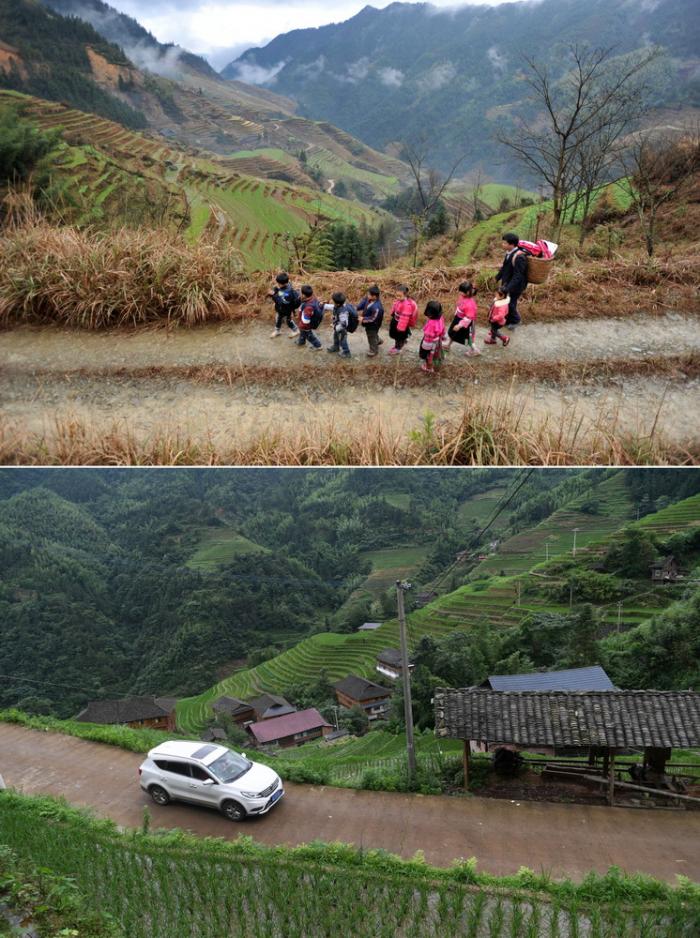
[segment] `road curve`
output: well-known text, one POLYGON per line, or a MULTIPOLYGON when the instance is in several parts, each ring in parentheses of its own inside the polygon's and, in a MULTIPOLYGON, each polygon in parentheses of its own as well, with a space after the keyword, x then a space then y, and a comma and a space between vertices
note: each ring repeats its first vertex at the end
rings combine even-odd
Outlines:
POLYGON ((613 864, 629 872, 643 872, 672 883, 678 873, 700 881, 700 813, 616 808, 399 794, 286 784, 287 793, 281 804, 266 816, 240 824, 229 823, 212 810, 177 804, 157 808, 139 788, 137 769, 143 757, 114 747, 0 722, 0 772, 7 786, 29 794, 61 795, 75 805, 86 806, 124 826, 140 827, 144 804, 150 807, 153 827, 181 827, 195 834, 233 838, 243 832, 266 844, 296 844, 313 840, 353 842, 366 848, 383 848, 407 858, 422 849, 429 864, 448 866, 457 857, 477 857, 479 869, 498 875, 514 873, 522 865, 551 872, 552 876, 579 879, 591 869, 602 873, 613 864))

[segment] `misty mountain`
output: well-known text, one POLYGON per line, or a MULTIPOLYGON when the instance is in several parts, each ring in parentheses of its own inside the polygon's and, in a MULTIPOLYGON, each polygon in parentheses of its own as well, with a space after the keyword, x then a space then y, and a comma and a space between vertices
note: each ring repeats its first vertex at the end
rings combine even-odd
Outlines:
POLYGON ((187 51, 172 43, 162 44, 133 18, 116 10, 100 0, 41 0, 44 4, 64 16, 75 17, 88 23, 105 39, 121 47, 134 65, 165 77, 177 78, 183 67, 211 79, 217 79, 218 75, 205 59, 187 51))
POLYGON ((565 50, 568 44, 585 42, 597 47, 612 47, 619 56, 656 43, 668 52, 651 74, 655 106, 681 108, 700 105, 700 6, 693 0, 546 0, 493 7, 470 6, 446 10, 423 4, 395 3, 380 11, 368 6, 347 22, 282 34, 263 48, 248 50, 222 71, 224 77, 255 82, 297 101, 305 117, 329 120, 378 149, 428 133, 432 142, 432 163, 447 165, 458 155, 465 155, 465 169, 481 164, 489 175, 513 182, 515 171, 510 155, 494 142, 496 131, 508 128, 517 115, 529 116, 523 74, 525 53, 546 64, 554 74, 562 74, 565 50))

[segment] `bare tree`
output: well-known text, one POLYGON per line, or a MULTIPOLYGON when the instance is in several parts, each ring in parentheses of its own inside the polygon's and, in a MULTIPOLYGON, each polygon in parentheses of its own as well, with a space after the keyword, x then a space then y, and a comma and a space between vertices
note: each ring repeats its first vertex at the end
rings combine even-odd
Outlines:
POLYGON ((408 165, 414 180, 416 199, 409 215, 414 234, 413 257, 413 266, 417 265, 417 255, 419 246, 424 237, 430 217, 437 207, 443 195, 453 178, 459 166, 465 160, 465 155, 460 156, 453 164, 449 172, 445 176, 427 164, 430 145, 430 139, 426 134, 413 141, 403 143, 401 157, 408 165))
POLYGON ((556 79, 547 67, 526 56, 527 70, 524 78, 531 90, 531 101, 542 115, 542 119, 519 122, 513 135, 499 134, 499 141, 510 148, 527 168, 543 178, 552 193, 554 222, 558 227, 561 223, 566 202, 575 187, 580 171, 580 151, 598 138, 605 137, 610 145, 627 131, 643 110, 646 89, 643 80, 643 70, 661 53, 656 48, 634 56, 616 57, 612 48, 591 48, 572 44, 567 51, 569 67, 562 77, 556 79))
POLYGON ((643 231, 648 257, 654 256, 658 212, 665 203, 680 195, 700 169, 700 128, 696 127, 674 141, 650 132, 639 132, 633 135, 619 156, 619 162, 624 174, 618 185, 631 185, 634 205, 643 231))

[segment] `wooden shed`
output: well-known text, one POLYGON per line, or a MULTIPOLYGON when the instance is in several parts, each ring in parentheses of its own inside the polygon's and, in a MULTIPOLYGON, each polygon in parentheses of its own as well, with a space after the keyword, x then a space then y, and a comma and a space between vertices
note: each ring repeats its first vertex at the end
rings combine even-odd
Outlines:
POLYGON ((603 756, 603 773, 609 778, 608 801, 613 804, 615 754, 632 749, 643 749, 645 763, 661 774, 673 748, 690 748, 700 746, 700 694, 693 692, 658 691, 510 692, 480 688, 446 689, 440 688, 434 694, 436 734, 440 737, 464 740, 464 788, 468 785, 471 742, 488 743, 489 748, 533 749, 553 752, 555 748, 567 748, 603 756))

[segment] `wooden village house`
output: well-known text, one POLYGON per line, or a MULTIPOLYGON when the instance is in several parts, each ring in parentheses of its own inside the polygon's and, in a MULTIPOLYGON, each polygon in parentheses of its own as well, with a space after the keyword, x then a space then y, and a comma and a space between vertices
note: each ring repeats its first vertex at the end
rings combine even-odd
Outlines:
POLYGON ((75 721, 109 725, 126 725, 133 728, 146 728, 174 731, 176 727, 176 716, 175 709, 177 700, 173 698, 146 696, 136 696, 115 700, 100 700, 92 701, 75 717, 75 721))
POLYGON ((248 725, 247 729, 251 734, 256 743, 260 745, 276 745, 282 748, 289 748, 297 746, 309 741, 326 735, 331 732, 332 728, 315 708, 311 708, 301 711, 295 711, 286 715, 267 719, 248 725))
POLYGON ((495 691, 486 688, 440 689, 434 695, 436 735, 442 738, 461 739, 463 743, 464 785, 468 787, 471 743, 488 744, 489 749, 527 750, 553 754, 557 746, 588 754, 589 765, 602 756, 603 764, 602 774, 584 775, 584 779, 606 783, 608 803, 613 805, 615 786, 632 789, 641 787, 615 779, 615 755, 637 748, 644 753, 643 772, 661 778, 673 748, 692 748, 700 745, 700 694, 688 691, 589 691, 581 692, 495 691))
MULTIPOLYGON (((403 667, 401 653, 398 649, 384 649, 378 653, 377 657, 376 670, 380 673, 394 680, 402 679, 403 673, 403 667)), ((408 668, 410 673, 415 667, 413 662, 409 660, 408 668)))
POLYGON ((253 709, 255 716, 255 720, 260 721, 272 719, 296 712, 296 708, 289 703, 286 699, 280 696, 271 694, 264 694, 249 701, 249 706, 253 709))
POLYGON ((216 716, 224 715, 228 717, 236 723, 243 726, 248 723, 256 721, 256 713, 254 708, 251 704, 229 696, 222 696, 215 701, 212 705, 212 709, 216 716))
POLYGON ((671 583, 684 578, 688 573, 681 568, 674 556, 670 556, 651 565, 651 580, 655 583, 671 583))
POLYGON ((334 685, 337 699, 339 704, 347 709, 357 706, 362 708, 370 721, 387 717, 392 691, 387 688, 361 677, 350 674, 334 685))

